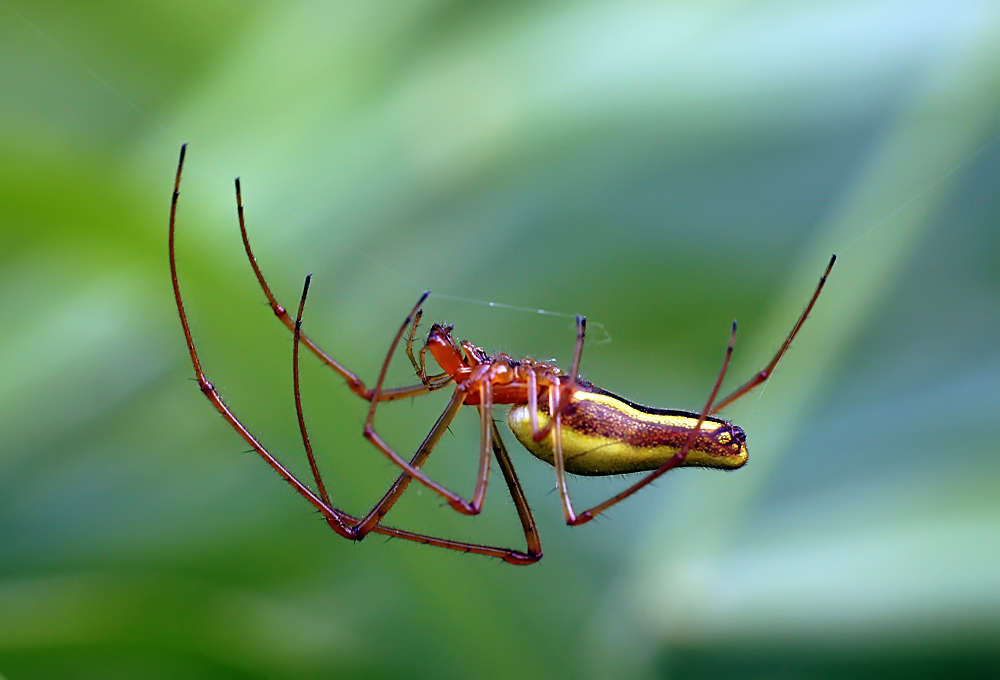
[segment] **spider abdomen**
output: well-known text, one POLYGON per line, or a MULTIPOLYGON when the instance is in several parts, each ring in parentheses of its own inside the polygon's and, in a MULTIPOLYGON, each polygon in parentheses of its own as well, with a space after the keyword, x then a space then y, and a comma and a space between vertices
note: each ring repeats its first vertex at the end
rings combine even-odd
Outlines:
MULTIPOLYGON (((575 389, 560 417, 562 446, 566 471, 578 475, 599 476, 656 470, 680 451, 698 420, 698 413, 647 408, 598 389, 575 389)), ((679 465, 733 469, 744 465, 748 456, 745 435, 741 429, 724 420, 708 416, 697 434, 685 458, 679 465)), ((514 405, 508 413, 508 423, 515 436, 533 455, 550 464, 554 464, 552 431, 537 443, 532 436, 531 414, 528 405, 514 405)), ((537 418, 539 428, 547 428, 550 418, 546 399, 540 399, 537 418)))

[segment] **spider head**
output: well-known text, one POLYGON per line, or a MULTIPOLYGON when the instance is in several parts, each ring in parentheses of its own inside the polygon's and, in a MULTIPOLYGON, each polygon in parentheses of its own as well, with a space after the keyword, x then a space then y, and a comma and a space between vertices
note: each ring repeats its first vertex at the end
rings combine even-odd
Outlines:
POLYGON ((425 346, 442 369, 458 381, 462 372, 468 372, 468 366, 462 355, 461 351, 451 334, 453 326, 434 323, 430 328, 425 346))

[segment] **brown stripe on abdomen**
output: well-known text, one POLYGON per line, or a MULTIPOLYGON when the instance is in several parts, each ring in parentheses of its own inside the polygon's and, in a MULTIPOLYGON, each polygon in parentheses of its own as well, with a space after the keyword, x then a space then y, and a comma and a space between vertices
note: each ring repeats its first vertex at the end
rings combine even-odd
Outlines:
MULTIPOLYGON (((561 417, 564 428, 569 428, 582 435, 616 440, 637 449, 654 449, 664 447, 679 449, 685 444, 699 414, 678 412, 671 417, 687 419, 687 423, 673 425, 644 418, 629 406, 617 407, 587 397, 585 393, 575 395, 561 417)), ((691 447, 691 451, 701 452, 713 458, 723 459, 745 455, 742 444, 746 440, 742 430, 719 418, 706 418, 691 447)))

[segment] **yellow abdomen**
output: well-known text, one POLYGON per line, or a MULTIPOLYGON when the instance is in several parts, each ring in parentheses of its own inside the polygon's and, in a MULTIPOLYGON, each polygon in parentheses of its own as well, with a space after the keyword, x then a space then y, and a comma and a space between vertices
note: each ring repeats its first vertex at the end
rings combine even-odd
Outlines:
MULTIPOLYGON (((561 416, 561 438, 566 471, 578 475, 609 475, 655 470, 676 454, 684 444, 698 420, 698 413, 655 409, 641 406, 589 385, 583 385, 572 394, 570 402, 561 416)), ((737 469, 746 463, 748 454, 743 430, 723 420, 709 417, 705 419, 682 465, 737 469)), ((551 432, 539 442, 533 440, 530 412, 528 405, 515 405, 508 414, 508 423, 515 436, 531 454, 553 465, 553 440, 551 432)), ((547 398, 541 398, 538 410, 538 426, 543 429, 549 422, 547 398)))

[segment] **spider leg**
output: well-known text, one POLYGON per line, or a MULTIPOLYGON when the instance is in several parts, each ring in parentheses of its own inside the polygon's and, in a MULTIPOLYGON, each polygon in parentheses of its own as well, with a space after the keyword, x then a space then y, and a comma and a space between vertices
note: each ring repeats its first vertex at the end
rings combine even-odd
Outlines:
POLYGON ((556 423, 555 415, 561 414, 568 406, 575 386, 581 360, 586 328, 586 317, 577 314, 576 319, 577 332, 569 380, 556 379, 554 384, 550 386, 550 391, 555 388, 560 392, 559 397, 554 407, 550 405, 551 416, 545 426, 541 428, 538 427, 537 413, 537 396, 533 396, 536 390, 536 378, 533 373, 529 373, 529 411, 531 415, 532 437, 538 443, 545 438, 556 423))
POLYGON ((342 514, 331 508, 321 499, 317 497, 261 445, 222 401, 221 397, 203 371, 195 346, 181 296, 177 273, 175 249, 175 224, 180 182, 184 158, 186 153, 186 145, 182 145, 175 180, 170 213, 168 246, 171 275, 176 304, 193 368, 201 391, 223 417, 280 476, 327 518, 330 525, 337 533, 345 537, 350 537, 351 533, 342 514))
POLYGON ((524 565, 533 564, 542 558, 540 547, 535 551, 529 546, 527 553, 510 549, 458 541, 430 536, 379 525, 372 530, 379 534, 466 553, 470 553, 499 558, 508 563, 516 565, 524 565))
MULTIPOLYGON (((499 465, 520 520, 526 541, 526 552, 521 552, 509 548, 435 539, 434 545, 464 552, 469 552, 498 557, 512 564, 529 564, 541 559, 542 553, 537 529, 525 496, 495 425, 490 418, 492 448, 499 465)), ((380 522, 409 485, 414 477, 404 472, 369 513, 355 525, 358 541, 370 532, 386 533, 380 522)), ((423 464, 465 401, 463 394, 456 392, 448 406, 425 438, 410 462, 411 467, 418 468, 423 464)), ((434 537, 416 534, 425 540, 434 537)))
MULTIPOLYGON (((364 437, 405 472, 445 499, 453 509, 463 514, 474 515, 481 511, 481 498, 476 498, 485 492, 480 486, 485 486, 482 459, 481 454, 480 472, 472 501, 468 501, 430 478, 422 471, 408 462, 392 449, 374 429, 374 416, 381 399, 381 392, 390 361, 405 331, 429 294, 425 292, 416 303, 396 334, 390 346, 373 391, 368 414, 363 432, 364 437)), ((451 410, 457 411, 464 402, 469 390, 489 377, 485 374, 471 377, 462 384, 457 386, 446 413, 451 410)), ((489 448, 488 442, 483 448, 489 448)))
POLYGON ((733 350, 736 332, 736 322, 734 321, 723 364, 708 400, 700 413, 697 423, 692 429, 680 450, 665 463, 629 487, 605 501, 577 515, 572 507, 567 484, 561 438, 561 424, 557 415, 553 433, 554 459, 557 477, 557 485, 563 505, 566 523, 573 526, 586 523, 602 512, 637 492, 671 469, 683 463, 692 445, 706 418, 712 411, 712 407, 729 366, 733 350))
MULTIPOLYGON (((294 331, 294 324, 285 308, 279 304, 272 292, 261 270, 251 247, 245 221, 240 179, 236 178, 235 185, 238 219, 245 253, 269 305, 276 316, 290 331, 294 331)), ((321 361, 345 380, 349 388, 358 396, 367 401, 371 400, 373 393, 358 376, 334 359, 303 333, 300 341, 321 361)), ((386 401, 414 397, 444 387, 450 380, 439 379, 413 386, 383 389, 380 394, 380 400, 386 401)))
POLYGON ((299 361, 299 349, 301 342, 301 324, 306 300, 311 279, 311 275, 306 276, 294 325, 292 361, 293 367, 293 389, 296 412, 301 436, 309 464, 321 498, 330 507, 331 503, 314 456, 303 413, 301 399, 299 361))
POLYGON ((545 436, 539 437, 538 410, 538 381, 537 376, 533 369, 527 372, 527 403, 533 437, 536 441, 540 441, 545 436))
POLYGON ((756 374, 749 380, 715 405, 709 415, 717 413, 766 381, 770 376, 778 363, 788 349, 797 334, 814 306, 836 261, 835 253, 831 258, 809 302, 783 343, 767 366, 756 374))
POLYGON ((464 393, 456 391, 452 396, 447 406, 433 426, 409 462, 405 462, 404 471, 385 495, 359 523, 357 529, 362 537, 372 530, 388 512, 415 476, 419 479, 424 474, 418 470, 425 461, 446 431, 464 403, 465 397, 464 393), (418 471, 419 476, 411 474, 410 470, 418 471))
POLYGON ((471 505, 477 513, 481 510, 486 494, 490 470, 490 455, 493 448, 493 432, 494 428, 493 413, 493 395, 492 384, 489 380, 485 380, 480 383, 480 391, 481 399, 479 409, 481 420, 481 437, 480 460, 476 483, 472 498, 471 505))
MULTIPOLYGON (((322 489, 323 498, 318 497, 279 462, 249 431, 225 404, 220 395, 203 371, 190 328, 181 296, 176 264, 175 229, 180 182, 187 145, 182 144, 171 202, 168 236, 169 263, 175 301, 193 368, 201 391, 232 428, 294 489, 321 513, 334 531, 345 538, 358 539, 357 531, 352 528, 360 520, 331 506, 322 489)), ((461 552, 496 557, 513 564, 529 564, 537 561, 542 557, 535 532, 528 540, 528 552, 522 552, 511 549, 450 540, 384 526, 374 526, 371 531, 387 536, 461 552)), ((523 524, 533 524, 523 493, 515 477, 511 482, 512 469, 508 470, 509 462, 500 462, 523 524)), ((318 484, 322 488, 317 467, 313 465, 318 484)), ((301 413, 301 402, 299 398, 296 409, 301 413)), ((302 425, 304 441, 309 442, 302 425)), ((311 454, 311 446, 307 444, 307 449, 311 454)))
MULTIPOLYGON (((489 471, 489 458, 491 447, 499 462, 524 530, 528 551, 523 553, 505 548, 449 541, 443 546, 471 553, 481 549, 490 554, 500 551, 500 557, 517 564, 528 563, 541 558, 541 548, 534 522, 522 490, 501 442, 492 418, 492 386, 487 380, 480 385, 482 401, 480 408, 483 427, 480 468, 473 504, 481 507, 485 494, 489 471)), ((331 503, 314 457, 302 410, 299 376, 298 346, 301 335, 301 322, 311 277, 307 276, 295 321, 293 357, 293 381, 296 411, 303 443, 322 500, 332 508, 331 503)), ((361 540, 369 533, 380 529, 379 524, 408 486, 413 477, 404 472, 393 484, 383 497, 364 518, 355 522, 351 528, 354 540, 361 540)), ((419 468, 429 456, 464 402, 464 394, 456 391, 452 399, 409 462, 412 467, 419 468)), ((428 535, 412 534, 422 539, 433 539, 428 535)))
POLYGON ((536 560, 542 557, 541 543, 536 524, 514 468, 495 422, 490 418, 492 433, 492 448, 499 467, 504 478, 520 520, 526 541, 526 554, 536 560))

